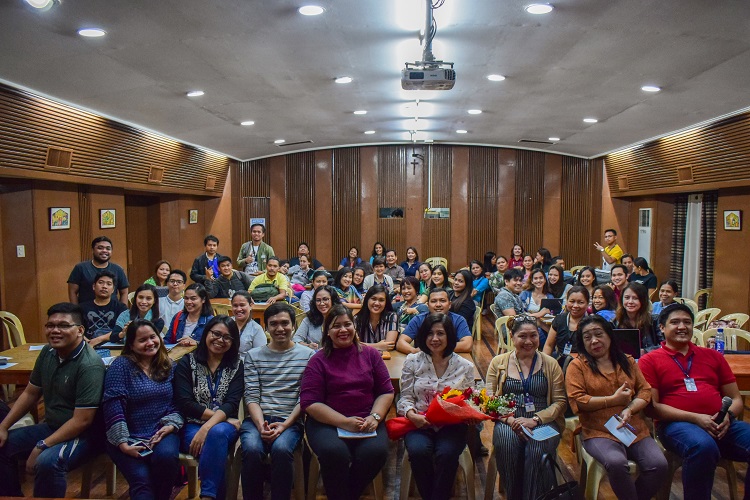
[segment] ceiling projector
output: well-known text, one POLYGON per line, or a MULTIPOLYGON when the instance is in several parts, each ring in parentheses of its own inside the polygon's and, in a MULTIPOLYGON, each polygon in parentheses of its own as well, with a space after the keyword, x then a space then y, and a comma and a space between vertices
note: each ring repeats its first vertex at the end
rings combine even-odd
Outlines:
POLYGON ((427 67, 422 68, 407 63, 406 68, 402 70, 402 74, 401 85, 403 90, 449 90, 453 88, 455 84, 456 73, 453 68, 427 67))

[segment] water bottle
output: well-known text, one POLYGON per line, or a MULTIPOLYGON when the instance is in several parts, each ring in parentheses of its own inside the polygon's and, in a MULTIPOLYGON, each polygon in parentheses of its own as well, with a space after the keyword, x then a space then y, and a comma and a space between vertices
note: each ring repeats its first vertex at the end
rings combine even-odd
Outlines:
POLYGON ((717 333, 715 339, 715 350, 723 355, 724 353, 725 345, 724 328, 718 328, 717 333))

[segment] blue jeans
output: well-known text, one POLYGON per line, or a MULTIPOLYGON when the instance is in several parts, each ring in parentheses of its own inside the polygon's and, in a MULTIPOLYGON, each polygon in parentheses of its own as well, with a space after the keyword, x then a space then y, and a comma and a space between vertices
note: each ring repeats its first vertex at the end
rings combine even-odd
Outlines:
MULTIPOLYGON (((741 421, 733 420, 725 437, 718 441, 697 425, 686 422, 671 422, 658 425, 658 433, 661 441, 665 448, 682 457, 683 461, 682 477, 685 500, 702 499, 710 499, 714 478, 715 469, 721 457, 734 461, 745 462, 750 462, 750 424, 741 421)), ((745 478, 745 493, 746 499, 750 490, 750 473, 745 478)))
MULTIPOLYGON (((67 485, 66 476, 67 472, 77 468, 84 464, 102 451, 97 439, 93 439, 86 432, 72 440, 55 445, 42 452, 37 458, 34 485, 34 497, 65 497, 67 485)), ((23 496, 19 481, 17 459, 25 459, 33 449, 38 441, 48 437, 55 431, 45 423, 36 425, 18 428, 10 431, 6 444, 0 448, 0 496, 23 496)))
POLYGON ((416 484, 422 498, 434 500, 448 500, 451 496, 457 470, 459 458, 467 442, 467 432, 468 426, 464 424, 457 424, 444 426, 437 430, 433 428, 419 429, 407 433, 404 438, 405 445, 409 455, 409 460, 416 484))
MULTIPOLYGON (((271 459, 271 499, 276 500, 289 500, 291 493, 294 475, 293 464, 293 455, 302 438, 303 428, 300 423, 296 423, 285 430, 270 444, 262 440, 260 434, 251 418, 246 418, 241 427, 240 438, 243 461, 241 475, 242 481, 243 499, 263 499, 263 492, 265 461, 268 454, 271 459)), ((286 419, 277 417, 268 417, 268 423, 282 422, 286 419)))
POLYGON ((121 452, 119 448, 107 443, 107 451, 117 467, 128 481, 130 498, 137 500, 160 500, 170 498, 172 489, 175 485, 179 472, 179 447, 180 441, 178 433, 172 432, 164 437, 153 448, 153 453, 144 457, 135 458, 121 452))
MULTIPOLYGON (((237 439, 238 432, 232 423, 220 422, 212 427, 208 432, 200 455, 198 459, 198 473, 201 483, 201 496, 222 499, 226 496, 225 465, 230 449, 237 439)), ((201 428, 201 424, 186 423, 183 429, 180 449, 182 453, 189 453, 189 446, 194 437, 201 428)))

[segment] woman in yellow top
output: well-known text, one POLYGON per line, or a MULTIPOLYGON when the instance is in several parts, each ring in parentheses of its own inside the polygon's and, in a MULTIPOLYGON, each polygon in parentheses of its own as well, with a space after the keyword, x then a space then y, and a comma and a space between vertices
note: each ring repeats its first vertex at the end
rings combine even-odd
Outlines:
POLYGON ((491 362, 487 374, 487 391, 492 394, 515 394, 516 410, 514 415, 495 423, 493 438, 499 474, 508 499, 534 499, 557 484, 553 471, 542 463, 542 456, 547 453, 554 458, 560 439, 560 435, 541 441, 530 439, 526 432, 541 427, 551 427, 559 433, 564 429, 564 413, 567 408, 562 370, 554 358, 539 351, 539 335, 535 318, 528 315, 518 315, 508 322, 515 351, 496 356, 491 362))

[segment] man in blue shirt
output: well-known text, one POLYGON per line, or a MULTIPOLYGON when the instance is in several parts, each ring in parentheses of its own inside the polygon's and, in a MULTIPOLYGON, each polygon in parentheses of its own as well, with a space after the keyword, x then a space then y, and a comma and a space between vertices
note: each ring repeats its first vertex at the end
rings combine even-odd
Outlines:
POLYGON ((448 292, 442 288, 434 288, 429 292, 428 301, 429 313, 423 313, 413 318, 408 324, 402 335, 400 336, 396 347, 398 351, 408 354, 418 352, 417 348, 413 347, 412 342, 421 326, 428 314, 448 314, 453 322, 456 329, 458 342, 453 351, 458 353, 463 352, 471 352, 473 347, 473 339, 465 319, 461 316, 450 311, 450 303, 448 292))

